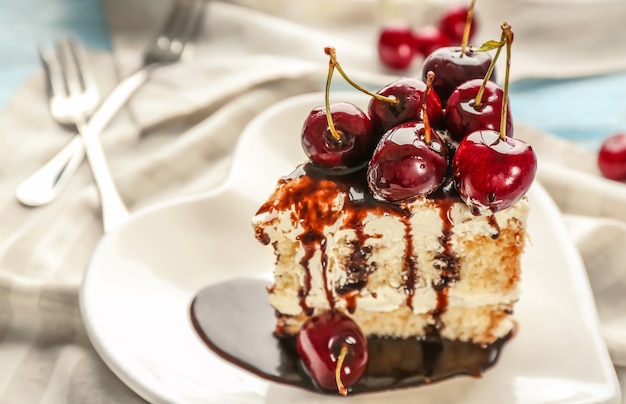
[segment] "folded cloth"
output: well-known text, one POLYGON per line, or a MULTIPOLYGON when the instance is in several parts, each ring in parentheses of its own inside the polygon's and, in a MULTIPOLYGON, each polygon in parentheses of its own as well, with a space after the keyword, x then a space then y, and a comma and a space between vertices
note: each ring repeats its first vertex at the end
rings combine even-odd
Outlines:
MULTIPOLYGON (((379 65, 375 52, 375 27, 394 12, 381 12, 381 2, 360 0, 309 2, 304 0, 263 2, 236 0, 210 4, 203 37, 196 46, 194 60, 160 68, 111 124, 101 139, 116 183, 131 212, 173 197, 206 191, 224 180, 238 136, 249 121, 273 103, 293 95, 323 89, 327 60, 321 49, 334 45, 344 68, 374 89, 396 76, 379 65)), ((2 164, 0 168, 0 315, 0 403, 136 403, 144 401, 118 380, 98 357, 86 337, 78 306, 78 289, 91 254, 102 234, 99 201, 88 167, 83 166, 66 191, 52 205, 33 209, 18 205, 13 196, 18 183, 36 169, 67 141, 69 134, 50 120, 43 91, 43 72, 36 73, 0 113, 2 164)), ((529 128, 523 131, 540 157, 538 177, 560 207, 586 265, 606 341, 622 380, 626 379, 621 367, 626 365, 626 304, 622 241, 626 239, 626 187, 601 179, 597 170, 593 153, 569 142, 529 128)), ((516 33, 514 77, 572 77, 626 69, 626 55, 611 51, 625 35, 616 32, 617 21, 626 17, 626 5, 618 2, 574 2, 565 7, 556 1, 547 2, 480 0, 482 27, 481 38, 498 37, 501 20, 510 14, 516 33), (581 16, 598 16, 596 30, 588 28, 581 39, 581 16), (559 20, 551 20, 558 7, 559 20)), ((104 4, 111 30, 113 53, 88 51, 104 93, 141 64, 141 52, 170 6, 167 0, 106 0, 104 4)), ((425 3, 397 0, 395 13, 409 15, 397 10, 412 6, 416 21, 431 21, 446 5, 442 0, 425 3)))

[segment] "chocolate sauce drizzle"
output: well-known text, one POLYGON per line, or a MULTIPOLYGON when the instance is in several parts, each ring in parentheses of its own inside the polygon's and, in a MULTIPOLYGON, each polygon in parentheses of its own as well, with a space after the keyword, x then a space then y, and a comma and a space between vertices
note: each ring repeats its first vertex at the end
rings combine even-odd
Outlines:
MULTIPOLYGON (((411 214, 407 206, 379 201, 373 198, 368 189, 366 178, 366 168, 362 167, 347 173, 324 169, 309 163, 298 166, 293 172, 278 182, 286 183, 298 178, 298 186, 290 185, 281 197, 269 201, 259 209, 258 213, 287 210, 291 208, 300 214, 291 218, 294 226, 299 225, 304 229, 298 238, 306 252, 299 263, 304 269, 303 285, 298 295, 303 312, 309 315, 313 312, 305 303, 311 287, 311 277, 309 265, 316 252, 320 252, 326 296, 330 307, 336 307, 336 295, 345 300, 349 311, 353 312, 356 308, 356 292, 366 285, 369 274, 375 270, 368 262, 372 249, 365 244, 369 236, 365 234, 363 220, 369 211, 377 215, 396 215, 404 225, 405 247, 402 272, 407 306, 411 308, 419 271, 411 226, 411 214), (339 215, 343 215, 343 228, 354 229, 356 237, 351 243, 352 252, 346 270, 348 282, 333 291, 326 276, 327 263, 325 229, 336 222, 339 215), (337 195, 345 195, 342 209, 338 211, 335 207, 337 195)), ((439 281, 431 285, 437 293, 437 308, 432 312, 434 328, 428 332, 438 332, 442 326, 441 316, 447 308, 448 301, 447 296, 449 285, 459 280, 459 263, 451 243, 454 227, 451 217, 451 208, 460 200, 452 182, 448 180, 429 198, 438 206, 443 225, 440 240, 442 251, 436 258, 435 264, 441 275, 439 281)), ((488 221, 497 231, 495 237, 500 234, 493 214, 488 221)), ((263 234, 256 234, 260 242, 268 243, 270 238, 263 234)))
MULTIPOLYGON (((267 303, 266 282, 256 279, 239 279, 207 287, 196 295, 190 307, 190 320, 199 337, 212 351, 223 359, 260 377, 271 381, 300 387, 309 390, 320 392, 301 367, 295 344, 295 337, 275 337, 273 330, 275 321, 273 309, 267 303)), ((477 377, 497 362, 501 349, 511 336, 507 336, 488 346, 466 342, 446 340, 433 334, 421 339, 400 339, 372 336, 368 338, 368 365, 362 379, 350 390, 350 395, 362 393, 411 387, 435 382, 461 375, 477 377)), ((321 392, 332 394, 338 392, 321 392)))
POLYGON ((443 326, 441 317, 446 310, 448 305, 448 291, 451 283, 458 281, 460 278, 460 271, 458 258, 452 247, 453 225, 451 215, 451 211, 455 201, 449 198, 439 199, 440 218, 442 219, 442 234, 438 240, 443 248, 442 252, 435 257, 435 266, 440 272, 440 279, 433 287, 437 293, 437 304, 436 308, 432 314, 434 322, 434 329, 429 332, 439 332, 443 326))
MULTIPOLYGON (((319 250, 323 271, 325 292, 330 308, 336 307, 335 294, 344 299, 350 311, 354 311, 356 307, 355 292, 365 286, 369 273, 376 270, 368 264, 372 249, 364 244, 369 236, 364 233, 363 220, 368 213, 373 211, 379 215, 388 214, 399 216, 407 221, 410 216, 408 210, 400 206, 376 201, 368 190, 364 167, 346 173, 330 171, 311 164, 304 164, 299 166, 289 175, 281 179, 278 183, 286 183, 298 177, 298 187, 290 186, 280 199, 270 200, 259 209, 258 213, 289 210, 291 208, 299 214, 291 218, 294 227, 299 226, 304 230, 297 238, 306 253, 299 262, 304 270, 303 284, 298 296, 304 313, 310 315, 312 311, 305 301, 309 294, 311 285, 310 261, 319 250), (351 242, 350 260, 346 268, 347 282, 333 291, 326 273, 328 258, 325 251, 326 245, 325 230, 335 222, 343 214, 343 227, 355 230, 356 239, 351 242), (346 195, 341 211, 335 208, 337 195, 346 195)), ((258 240, 267 244, 270 237, 262 233, 257 235, 258 240)), ((414 272, 405 267, 405 273, 414 272)))
POLYGON ((417 277, 417 263, 412 234, 412 228, 410 220, 410 217, 402 217, 401 221, 404 225, 405 231, 405 251, 403 259, 403 279, 406 281, 404 286, 407 293, 406 305, 413 310, 413 298, 415 291, 415 284, 417 277))

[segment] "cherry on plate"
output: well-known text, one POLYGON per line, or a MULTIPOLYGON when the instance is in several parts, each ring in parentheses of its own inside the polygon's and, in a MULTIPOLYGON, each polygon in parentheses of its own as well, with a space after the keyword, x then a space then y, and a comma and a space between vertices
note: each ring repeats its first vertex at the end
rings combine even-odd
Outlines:
POLYGON ((333 310, 309 318, 304 324, 296 337, 296 347, 301 360, 305 368, 316 384, 321 390, 338 391, 344 395, 362 376, 367 366, 368 358, 367 341, 357 324, 349 316, 333 310))

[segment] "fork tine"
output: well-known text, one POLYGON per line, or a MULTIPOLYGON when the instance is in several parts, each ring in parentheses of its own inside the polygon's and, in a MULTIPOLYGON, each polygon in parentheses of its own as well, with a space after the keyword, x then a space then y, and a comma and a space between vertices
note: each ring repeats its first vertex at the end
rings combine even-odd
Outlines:
POLYGON ((167 19, 161 28, 158 35, 158 40, 162 48, 166 48, 170 46, 170 42, 181 23, 181 21, 184 21, 183 14, 185 13, 187 2, 187 0, 174 0, 171 9, 168 14, 168 18, 167 19), (167 43, 162 43, 162 41, 167 41, 167 43))
POLYGON ((73 39, 68 41, 71 53, 73 55, 84 91, 95 91, 97 96, 98 86, 91 68, 88 67, 89 63, 85 49, 79 41, 73 39))
POLYGON ((63 95, 66 94, 66 89, 62 78, 62 74, 58 60, 49 56, 50 55, 45 53, 40 45, 38 48, 38 54, 42 65, 46 74, 46 83, 48 92, 51 97, 57 94, 63 95))
POLYGON ((194 42, 202 30, 206 6, 206 0, 193 0, 193 4, 191 6, 187 15, 186 23, 182 25, 182 30, 176 35, 175 40, 179 46, 180 58, 183 59, 187 59, 193 55, 194 42))
POLYGON ((83 85, 77 62, 72 50, 71 41, 67 38, 60 38, 56 44, 56 49, 57 57, 61 65, 61 69, 64 74, 65 85, 69 94, 76 94, 82 91, 83 85))
POLYGON ((203 25, 206 8, 207 0, 194 0, 193 7, 189 15, 190 18, 188 19, 187 26, 185 33, 180 35, 179 37, 182 42, 188 42, 196 39, 202 30, 201 29, 203 25))
POLYGON ((77 82, 79 79, 82 86, 85 112, 90 115, 99 104, 100 97, 99 92, 99 88, 92 70, 89 64, 85 48, 80 41, 75 38, 73 38, 68 41, 69 49, 72 55, 78 73, 77 82))
MULTIPOLYGON (((171 46, 176 46, 175 43, 181 48, 199 32, 199 28, 204 17, 205 0, 178 0, 175 5, 176 9, 173 18, 170 19, 164 29, 163 35, 169 37, 171 41, 171 46)), ((182 51, 182 49, 177 50, 182 51)))
POLYGON ((52 85, 52 81, 49 63, 47 61, 42 48, 41 45, 37 46, 37 51, 38 57, 40 61, 40 65, 43 67, 45 75, 46 89, 46 93, 49 97, 53 91, 52 85))

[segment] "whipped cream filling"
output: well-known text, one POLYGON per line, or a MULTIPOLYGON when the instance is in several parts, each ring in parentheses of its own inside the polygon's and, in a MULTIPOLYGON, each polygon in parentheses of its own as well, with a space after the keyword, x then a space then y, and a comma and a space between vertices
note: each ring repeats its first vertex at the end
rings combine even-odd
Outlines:
MULTIPOLYGON (((331 210, 336 213, 336 220, 324 228, 324 247, 314 251, 312 256, 306 248, 302 248, 301 237, 306 230, 299 219, 300 212, 290 208, 283 210, 265 210, 253 218, 253 225, 263 231, 271 240, 269 244, 283 244, 275 270, 275 276, 298 276, 298 281, 287 285, 285 290, 275 290, 269 297, 270 302, 277 311, 289 315, 303 314, 300 285, 309 284, 304 302, 307 307, 328 310, 331 306, 348 308, 353 303, 360 309, 375 312, 389 312, 409 304, 414 313, 426 313, 437 309, 438 297, 433 285, 441 281, 441 267, 448 265, 442 242, 442 232, 447 222, 453 225, 448 243, 450 250, 461 259, 465 253, 464 241, 485 237, 493 238, 509 226, 519 226, 519 221, 525 222, 528 212, 528 201, 524 198, 510 208, 491 215, 491 211, 475 217, 462 202, 454 202, 444 210, 432 199, 420 199, 405 206, 410 213, 408 221, 397 215, 367 212, 358 231, 351 223, 346 222, 347 216, 341 213, 345 208, 345 195, 338 194, 333 201, 331 210), (369 254, 361 263, 363 268, 346 268, 344 264, 354 261, 355 247, 359 243, 363 244, 359 251, 369 254), (409 279, 405 269, 407 255, 414 261, 414 279, 409 279), (407 254, 409 239, 413 253, 407 254)), ((508 290, 468 287, 462 277, 457 281, 450 282, 447 291, 448 307, 472 307, 486 305, 510 304, 518 299, 519 291, 516 283, 508 290)))

